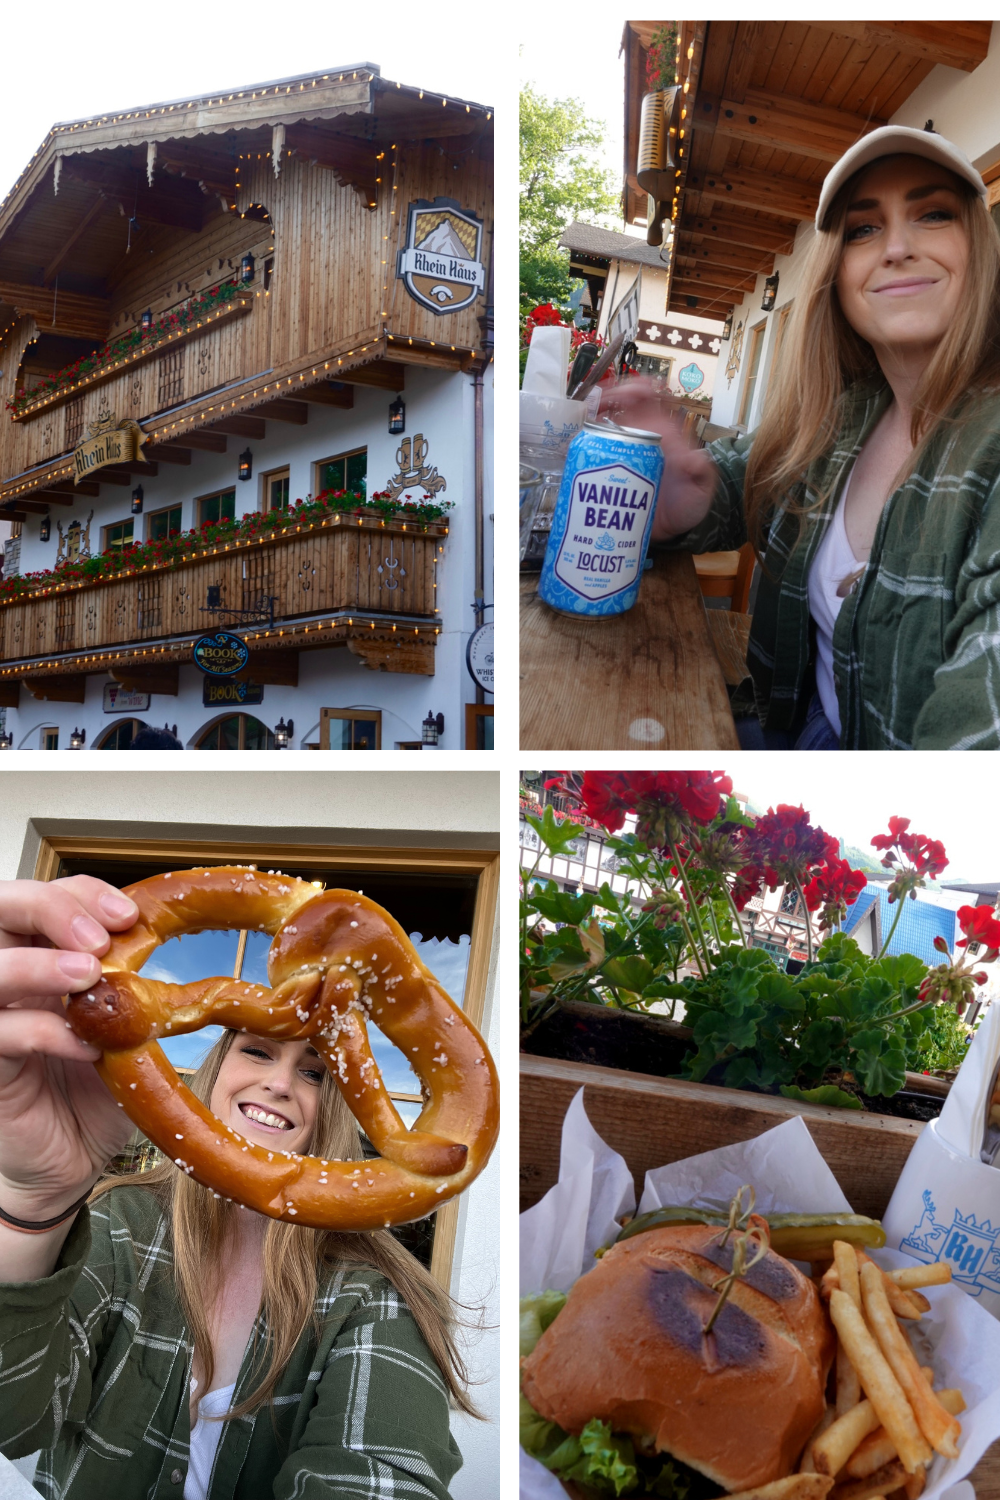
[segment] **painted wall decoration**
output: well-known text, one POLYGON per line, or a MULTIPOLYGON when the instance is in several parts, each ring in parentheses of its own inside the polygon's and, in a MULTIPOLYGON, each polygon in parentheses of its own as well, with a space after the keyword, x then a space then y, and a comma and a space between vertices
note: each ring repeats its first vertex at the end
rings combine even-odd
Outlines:
POLYGON ((678 373, 678 381, 686 393, 691 394, 704 384, 705 377, 704 373, 698 365, 692 362, 681 369, 678 373))
POLYGON ((438 472, 437 468, 428 466, 425 462, 429 449, 429 442, 419 433, 412 438, 404 438, 396 453, 396 461, 399 465, 399 470, 387 483, 387 492, 394 501, 406 490, 422 487, 428 494, 435 495, 447 488, 447 481, 438 472))
POLYGON ((396 274, 414 299, 437 315, 453 313, 467 306, 485 291, 485 268, 481 260, 483 221, 451 198, 437 197, 433 201, 420 199, 409 205, 406 244, 398 253, 396 274))
POLYGON ((716 355, 720 352, 721 341, 719 336, 699 333, 695 330, 668 323, 644 320, 640 323, 638 335, 640 340, 657 346, 662 345, 665 352, 669 354, 673 348, 680 352, 682 347, 696 352, 703 348, 709 353, 716 355))
POLYGON ((743 342, 744 324, 740 322, 732 339, 729 357, 726 368, 727 384, 731 385, 732 381, 738 372, 741 358, 743 342))
POLYGON ((64 561, 78 561, 91 557, 90 544, 90 527, 94 514, 92 508, 85 524, 78 519, 71 520, 64 534, 61 519, 57 519, 57 530, 59 538, 56 565, 64 561))

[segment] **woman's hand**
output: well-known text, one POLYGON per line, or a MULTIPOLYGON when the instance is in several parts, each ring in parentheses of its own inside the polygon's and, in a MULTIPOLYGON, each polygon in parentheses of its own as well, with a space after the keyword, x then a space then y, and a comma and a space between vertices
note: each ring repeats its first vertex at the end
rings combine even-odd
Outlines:
POLYGON ((709 511, 718 483, 717 467, 705 450, 692 447, 683 436, 677 422, 667 415, 652 380, 642 377, 632 377, 602 394, 600 415, 608 415, 620 425, 655 432, 661 437, 664 460, 664 470, 651 532, 651 543, 662 543, 684 533, 700 523, 709 511))
POLYGON ((101 1050, 79 1040, 68 1027, 60 996, 88 988, 102 973, 99 958, 110 946, 109 934, 130 928, 137 916, 136 905, 112 886, 82 875, 47 883, 31 881, 0 882, 0 1208, 12 1216, 34 1222, 49 1219, 81 1197, 107 1163, 123 1147, 134 1129, 92 1066, 101 1050))

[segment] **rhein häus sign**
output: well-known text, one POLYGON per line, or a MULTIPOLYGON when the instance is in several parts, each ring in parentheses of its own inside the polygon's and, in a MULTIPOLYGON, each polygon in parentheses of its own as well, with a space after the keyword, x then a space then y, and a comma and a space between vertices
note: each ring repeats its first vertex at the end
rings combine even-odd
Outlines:
POLYGON ((485 268, 481 260, 483 222, 455 200, 439 196, 433 200, 417 200, 409 205, 406 244, 397 257, 397 279, 402 279, 410 295, 437 315, 456 312, 472 303, 485 289, 485 268))
POLYGON ((141 449, 146 436, 135 420, 126 418, 117 423, 115 414, 105 410, 101 412, 97 421, 89 424, 90 437, 82 440, 74 450, 75 484, 105 466, 143 460, 141 449))

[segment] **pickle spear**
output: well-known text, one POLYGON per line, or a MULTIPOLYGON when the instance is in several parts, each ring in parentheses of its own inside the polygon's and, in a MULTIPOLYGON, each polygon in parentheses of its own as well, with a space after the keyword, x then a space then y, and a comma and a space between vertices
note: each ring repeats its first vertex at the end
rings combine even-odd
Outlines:
MULTIPOLYGON (((815 1262, 832 1260, 834 1239, 867 1248, 878 1248, 885 1244, 886 1234, 880 1222, 857 1214, 832 1212, 823 1214, 804 1214, 788 1213, 761 1215, 769 1224, 771 1249, 788 1259, 815 1262)), ((636 1217, 618 1235, 619 1241, 656 1228, 690 1224, 702 1224, 725 1228, 729 1221, 724 1211, 672 1206, 666 1206, 636 1217)))

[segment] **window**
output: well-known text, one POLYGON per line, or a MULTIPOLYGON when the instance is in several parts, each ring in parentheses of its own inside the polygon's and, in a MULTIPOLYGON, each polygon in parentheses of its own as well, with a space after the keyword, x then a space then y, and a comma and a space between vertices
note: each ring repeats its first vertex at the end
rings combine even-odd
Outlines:
POLYGON ((132 543, 134 524, 131 518, 104 528, 104 542, 103 551, 108 552, 122 551, 132 543))
POLYGON ((753 948, 760 948, 769 954, 775 962, 777 967, 783 969, 787 966, 788 951, 783 944, 753 936, 750 943, 753 948))
POLYGON ((158 409, 161 410, 179 403, 183 397, 185 358, 185 349, 181 347, 164 353, 158 361, 158 394, 157 399, 158 409))
POLYGON ((267 512, 287 510, 289 506, 289 472, 288 467, 265 474, 263 479, 264 511, 267 512))
POLYGON ((197 510, 199 527, 208 522, 215 522, 235 519, 235 489, 229 489, 222 492, 199 499, 197 510))
POLYGON ((182 528, 182 508, 180 504, 166 509, 151 513, 148 518, 147 533, 147 540, 153 542, 163 540, 180 532, 182 528))
POLYGON ((762 322, 751 330, 749 353, 746 362, 746 376, 737 419, 737 425, 746 426, 750 416, 758 375, 766 325, 762 322))
POLYGON ((106 731, 103 737, 98 739, 94 745, 94 749, 111 750, 126 750, 131 748, 132 742, 139 731, 147 727, 144 721, 132 718, 128 718, 117 722, 106 731))
MULTIPOLYGON (((289 844, 287 839, 268 844, 247 840, 192 839, 185 828, 183 856, 178 854, 175 840, 135 839, 135 829, 113 837, 92 832, 83 837, 50 833, 42 837, 33 875, 44 881, 85 872, 120 888, 159 872, 214 863, 252 863, 337 888, 362 891, 390 911, 411 938, 422 960, 477 1027, 482 1025, 498 883, 498 856, 491 850, 405 847, 406 834, 395 833, 391 847, 350 847, 334 843, 289 844)), ((161 945, 149 960, 147 974, 181 983, 211 972, 267 985, 266 958, 270 940, 264 933, 229 931, 185 936, 161 945)), ((455 1198, 427 1219, 394 1231, 406 1247, 429 1267, 438 1284, 449 1288, 460 1204, 455 1198)), ((420 1087, 405 1058, 375 1026, 368 1025, 371 1045, 388 1093, 407 1125, 412 1126, 421 1109, 420 1087)), ((174 1067, 190 1072, 219 1034, 213 1027, 160 1043, 174 1067)), ((156 1163, 148 1142, 137 1133, 127 1150, 129 1170, 156 1163)))
POLYGON ((209 726, 197 743, 196 748, 204 750, 262 750, 275 748, 273 732, 251 715, 238 714, 228 716, 209 726))
POLYGON ((794 915, 798 907, 798 895, 795 889, 786 889, 780 901, 780 912, 787 914, 794 915))
POLYGON ((41 750, 58 750, 59 734, 58 728, 43 728, 41 732, 41 750))
POLYGON ((634 368, 640 373, 652 377, 666 380, 670 374, 673 363, 673 359, 667 359, 641 354, 636 359, 634 368))
POLYGON ((367 449, 363 448, 321 461, 316 465, 316 494, 328 489, 366 492, 367 449))
POLYGON ((84 426, 84 397, 81 396, 66 404, 65 412, 66 432, 66 447, 74 448, 83 436, 84 426))
POLYGON ((322 708, 321 712, 320 729, 320 748, 338 750, 379 750, 381 746, 381 711, 371 710, 345 710, 322 708))
POLYGON ((494 749, 494 706, 490 704, 465 704, 465 749, 490 750, 494 749))

